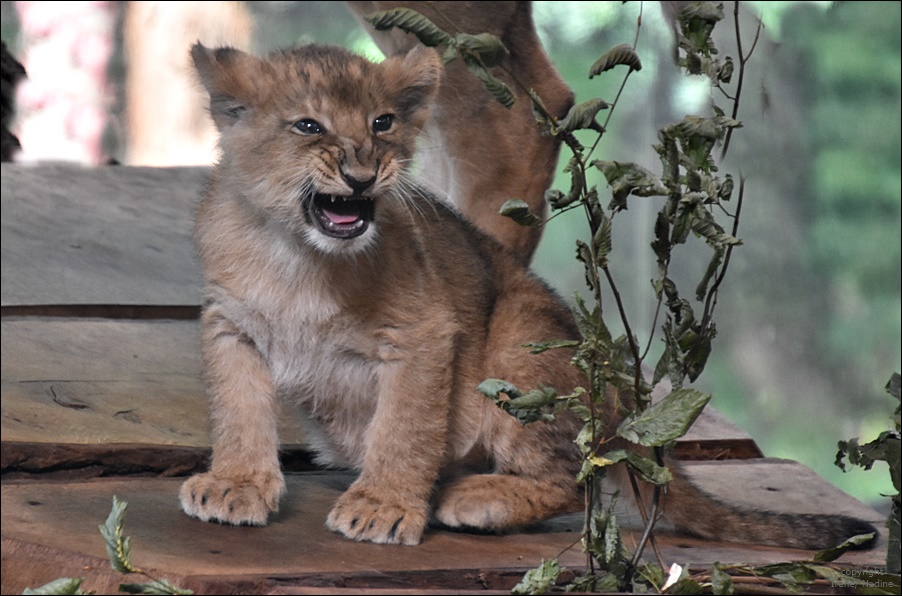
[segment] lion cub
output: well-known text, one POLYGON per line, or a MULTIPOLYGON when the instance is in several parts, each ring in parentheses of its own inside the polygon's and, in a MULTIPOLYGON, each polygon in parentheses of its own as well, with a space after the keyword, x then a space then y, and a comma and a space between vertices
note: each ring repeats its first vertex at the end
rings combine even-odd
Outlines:
MULTIPOLYGON (((211 470, 188 479, 179 492, 183 509, 193 517, 236 524, 264 524, 286 488, 278 458, 277 418, 281 399, 296 402, 307 415, 307 434, 321 464, 358 470, 360 475, 329 512, 327 526, 351 539, 417 545, 429 520, 451 527, 503 530, 583 507, 581 492, 574 479, 582 461, 574 440, 582 423, 566 411, 553 422, 523 426, 476 391, 485 378, 503 378, 526 390, 544 383, 566 393, 583 382, 565 350, 528 355, 522 347, 526 342, 580 337, 569 309, 498 242, 478 231, 451 208, 417 186, 408 172, 417 137, 442 77, 442 64, 436 52, 421 46, 376 65, 338 48, 312 45, 257 58, 229 48, 210 50, 198 44, 191 51, 220 133, 221 158, 197 211, 196 240, 205 274, 206 295, 201 324, 206 381, 211 405, 213 450, 211 470)), ((832 546, 848 536, 874 529, 858 520, 820 515, 794 516, 739 510, 714 500, 688 483, 677 467, 665 506, 674 525, 705 537, 808 547, 832 546)), ((619 421, 612 399, 602 417, 611 426, 619 421)))
POLYGON ((524 427, 475 390, 481 381, 494 376, 531 389, 541 382, 567 391, 579 382, 566 354, 529 355, 521 346, 528 341, 579 337, 567 307, 500 245, 468 224, 453 210, 417 187, 407 170, 443 70, 438 54, 422 46, 377 65, 337 48, 312 45, 276 53, 264 61, 233 49, 210 50, 198 44, 191 49, 194 62, 211 99, 211 113, 221 135, 221 158, 196 215, 196 239, 205 274, 206 298, 202 321, 202 343, 212 422, 213 454, 210 472, 191 477, 180 490, 183 509, 196 518, 239 524, 264 524, 286 488, 278 461, 278 400, 298 402, 308 418, 307 434, 321 464, 359 470, 361 474, 328 515, 327 526, 353 539, 417 545, 430 518, 445 525, 501 530, 579 507, 581 498, 574 479, 580 461, 573 440, 578 429, 575 419, 524 427))

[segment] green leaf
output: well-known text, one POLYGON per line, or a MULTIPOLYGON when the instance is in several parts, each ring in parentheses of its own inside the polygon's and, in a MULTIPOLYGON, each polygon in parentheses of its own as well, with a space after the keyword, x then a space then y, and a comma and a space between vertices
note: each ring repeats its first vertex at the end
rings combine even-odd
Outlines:
POLYGON ((577 130, 591 129, 600 132, 604 132, 603 128, 595 119, 598 112, 609 107, 609 104, 599 97, 582 102, 571 107, 567 114, 558 124, 558 130, 562 132, 571 132, 577 130))
POLYGON ((674 441, 685 434, 694 422, 710 399, 711 396, 692 389, 685 388, 676 390, 638 415, 626 417, 619 427, 616 434, 630 441, 645 446, 661 446, 674 441))
POLYGON ((734 588, 731 576, 723 570, 719 564, 715 563, 713 566, 711 580, 713 594, 718 595, 724 595, 728 596, 734 594, 734 588))
POLYGON ((502 393, 503 393, 513 398, 521 396, 522 392, 514 385, 506 381, 492 378, 484 380, 477 388, 478 391, 487 397, 494 399, 498 399, 502 393))
POLYGON ((127 503, 119 500, 113 495, 112 504, 112 509, 105 523, 99 527, 100 532, 104 539, 106 549, 111 565, 114 570, 125 574, 142 572, 130 564, 130 539, 123 536, 122 531, 127 503))
POLYGON ((593 236, 593 245, 596 257, 595 263, 602 268, 607 267, 608 263, 608 256, 613 249, 612 230, 612 223, 611 219, 602 213, 602 219, 598 228, 593 236))
POLYGON ((607 568, 620 562, 623 552, 622 537, 616 517, 611 512, 604 527, 604 546, 603 555, 607 568))
MULTIPOLYGON (((592 257, 592 251, 586 243, 579 239, 575 242, 577 247, 576 254, 576 258, 584 264, 586 274, 585 279, 587 285, 592 292, 597 291, 597 285, 591 272, 596 267, 592 257)), ((583 336, 589 336, 587 332, 594 328, 596 318, 591 319, 578 317, 578 324, 588 322, 592 323, 592 327, 580 325, 581 330, 583 330, 583 336)))
POLYGON ((84 580, 80 578, 61 578, 34 589, 26 587, 22 593, 25 595, 79 595, 90 594, 90 592, 86 592, 80 589, 80 587, 84 580))
POLYGON ((460 33, 455 36, 457 47, 461 55, 469 54, 469 58, 478 58, 482 66, 486 68, 497 66, 509 55, 509 52, 500 39, 492 34, 486 33, 475 35, 460 33))
POLYGON ((716 333, 713 322, 710 322, 709 332, 700 334, 691 333, 692 337, 692 343, 685 351, 687 356, 684 360, 684 368, 690 381, 693 382, 700 376, 704 369, 711 352, 712 346, 712 340, 716 333))
POLYGON ((627 197, 631 194, 644 197, 655 196, 665 196, 669 194, 668 190, 655 175, 643 167, 631 162, 620 162, 604 160, 596 160, 589 164, 600 170, 605 177, 612 190, 613 198, 610 207, 614 212, 627 209, 627 197))
POLYGON ((816 552, 813 560, 817 562, 830 562, 835 560, 849 550, 854 549, 870 542, 875 536, 874 532, 851 537, 838 546, 820 551, 816 552))
MULTIPOLYGON (((887 393, 889 393, 899 401, 902 402, 902 376, 898 373, 893 373, 886 386, 887 393)), ((897 406, 897 412, 900 410, 897 406)))
POLYGON ((650 459, 629 451, 623 450, 616 450, 603 454, 605 455, 593 462, 599 467, 621 462, 625 461, 647 481, 653 484, 662 485, 669 483, 673 479, 672 474, 666 467, 660 466, 654 461, 650 459))
POLYGON ((727 174, 724 178, 723 182, 719 186, 717 193, 718 198, 724 201, 729 201, 731 197, 732 193, 734 189, 734 181, 731 175, 727 174))
POLYGON ((654 227, 654 231, 655 239, 651 242, 651 247, 657 259, 659 266, 664 267, 669 262, 671 253, 670 236, 670 222, 664 210, 658 212, 654 227))
POLYGON ((684 137, 698 136, 710 140, 717 140, 720 136, 720 130, 716 122, 713 118, 703 118, 695 116, 687 115, 681 123, 681 131, 684 137))
POLYGON ((147 583, 141 583, 119 584, 119 592, 131 594, 171 595, 190 595, 194 593, 191 590, 178 588, 165 579, 147 583))
POLYGON ((716 23, 724 18, 723 6, 714 2, 685 2, 680 8, 679 19, 685 21, 698 20, 716 23))
POLYGON ((732 77, 734 70, 734 63, 731 57, 726 57, 723 64, 721 66, 717 75, 718 80, 723 83, 729 83, 732 77))
POLYGON ((518 224, 525 227, 538 227, 542 222, 541 218, 530 211, 529 205, 520 199, 512 199, 505 202, 501 207, 499 211, 500 214, 513 220, 518 224))
POLYGON ((723 261, 725 254, 725 249, 719 248, 715 250, 711 260, 701 280, 697 286, 695 295, 698 301, 703 301, 707 294, 710 282, 714 277, 723 261))
POLYGON ((561 191, 557 189, 548 189, 545 194, 545 200, 553 209, 558 210, 569 206, 579 198, 579 194, 565 194, 561 191))
POLYGON ((395 27, 413 34, 425 45, 432 47, 443 45, 450 45, 454 44, 454 39, 417 11, 407 8, 395 8, 389 10, 374 12, 364 18, 378 30, 386 30, 395 27))
POLYGON ((504 82, 490 74, 487 70, 477 63, 471 61, 467 63, 468 69, 482 82, 485 89, 500 103, 507 108, 512 107, 515 102, 515 96, 504 82))
POLYGON ((555 584, 560 574, 564 570, 560 567, 557 559, 550 559, 547 562, 543 559, 539 566, 526 572, 526 573, 518 584, 512 588, 511 592, 518 595, 543 594, 549 591, 555 584))
POLYGON ((660 587, 664 585, 667 580, 666 574, 660 565, 651 563, 642 565, 637 568, 637 575, 641 576, 644 590, 636 590, 637 584, 635 578, 633 584, 633 590, 638 593, 656 593, 660 591, 660 587))
POLYGON ((550 124, 550 121, 547 115, 548 113, 547 107, 545 106, 544 102, 534 89, 530 88, 528 91, 528 95, 530 99, 532 112, 536 121, 544 127, 550 124))
POLYGON ((487 379, 479 385, 478 390, 484 395, 492 399, 499 408, 517 418, 521 424, 527 424, 538 421, 551 422, 554 418, 554 412, 563 404, 564 400, 558 400, 557 393, 553 388, 541 385, 537 388, 524 394, 512 384, 506 381, 495 379, 487 379), (509 396, 505 399, 501 394, 509 396))
POLYGON ((615 513, 616 504, 620 494, 615 491, 606 507, 600 496, 603 478, 596 478, 592 480, 594 484, 593 494, 594 498, 591 507, 585 546, 600 564, 603 570, 613 574, 625 572, 626 554, 623 545, 622 536, 615 513))
POLYGON ((803 563, 795 562, 788 563, 779 563, 767 565, 755 568, 755 574, 769 577, 781 582, 787 587, 796 587, 800 584, 804 585, 812 583, 817 578, 817 574, 810 566, 803 563))
POLYGON ((639 71, 642 67, 640 58, 633 48, 628 44, 621 44, 606 52, 591 66, 589 73, 589 79, 593 78, 598 75, 619 65, 624 65, 629 66, 630 70, 639 71))
POLYGON ((498 402, 499 406, 508 413, 516 417, 519 422, 524 425, 538 421, 549 422, 555 420, 554 409, 558 406, 557 393, 553 388, 542 386, 530 391, 520 397, 498 402))
POLYGON ((705 238, 710 245, 716 249, 720 249, 729 246, 734 246, 741 245, 742 241, 729 234, 725 233, 723 229, 715 220, 713 215, 702 204, 698 203, 695 208, 691 222, 691 228, 694 233, 701 237, 705 238))

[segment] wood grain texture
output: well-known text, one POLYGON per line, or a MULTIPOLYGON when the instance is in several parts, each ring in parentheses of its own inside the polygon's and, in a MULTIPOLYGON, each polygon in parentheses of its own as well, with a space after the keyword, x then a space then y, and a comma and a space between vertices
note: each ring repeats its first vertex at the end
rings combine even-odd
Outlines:
MULTIPOLYGON (((354 477, 334 471, 288 475, 288 492, 279 511, 267 527, 235 527, 202 522, 186 517, 179 509, 176 496, 180 479, 107 479, 68 483, 3 482, 2 491, 4 562, 8 539, 22 558, 24 545, 35 545, 34 558, 67 563, 102 560, 106 555, 96 527, 108 516, 113 494, 128 503, 124 533, 131 537, 133 563, 140 567, 154 570, 204 593, 295 593, 291 587, 372 588, 395 589, 421 586, 433 589, 476 589, 481 573, 486 579, 505 571, 485 587, 509 590, 511 578, 543 560, 560 555, 561 565, 578 571, 585 562, 579 542, 581 515, 566 516, 508 535, 481 535, 430 529, 421 545, 414 548, 351 542, 327 530, 322 523, 330 506, 354 477)), ((700 566, 718 562, 770 563, 811 558, 812 552, 698 540, 659 532, 658 543, 666 560, 700 566)), ((3 593, 21 593, 21 586, 34 584, 46 577, 39 565, 21 566, 8 575, 4 564, 3 593)), ((885 551, 877 550, 847 554, 843 561, 866 566, 880 566, 885 551)), ((88 578, 86 589, 108 581, 108 568, 91 563, 80 575, 88 578)), ((629 547, 638 539, 635 531, 625 530, 625 542, 629 547)))
POLYGON ((192 234, 194 205, 199 197, 209 170, 205 168, 146 168, 119 166, 91 168, 60 164, 35 167, 3 163, 2 168, 3 191, 2 196, 2 305, 94 304, 200 305, 202 277, 194 252, 192 234))

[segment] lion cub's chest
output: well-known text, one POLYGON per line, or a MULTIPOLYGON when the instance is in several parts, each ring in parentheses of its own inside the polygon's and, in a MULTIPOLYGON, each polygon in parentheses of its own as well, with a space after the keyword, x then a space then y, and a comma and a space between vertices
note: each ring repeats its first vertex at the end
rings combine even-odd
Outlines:
POLYGON ((260 311, 260 316, 266 319, 268 332, 266 358, 275 385, 284 396, 307 403, 314 409, 327 402, 359 401, 360 395, 372 395, 377 380, 380 346, 376 329, 378 323, 361 320, 345 310, 320 303, 316 308, 297 308, 294 304, 279 310, 260 311))

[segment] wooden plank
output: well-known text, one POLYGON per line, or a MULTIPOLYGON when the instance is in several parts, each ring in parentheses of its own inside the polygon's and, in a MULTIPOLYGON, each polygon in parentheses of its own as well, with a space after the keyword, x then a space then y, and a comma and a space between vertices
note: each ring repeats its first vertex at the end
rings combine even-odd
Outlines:
POLYGON ((100 444, 105 443, 144 443, 160 445, 208 446, 207 406, 202 384, 196 321, 137 321, 4 319, 0 324, 2 353, 2 428, 4 441, 100 444))
POLYGON ((775 458, 764 458, 752 460, 732 461, 704 461, 682 462, 691 481, 719 500, 747 509, 773 511, 790 514, 831 514, 852 516, 871 522, 877 527, 883 528, 886 521, 879 513, 825 481, 813 470, 795 461, 775 458))
MULTIPOLYGON (((281 509, 267 527, 237 527, 206 523, 187 518, 176 504, 180 479, 104 479, 82 483, 4 482, 2 488, 3 538, 19 545, 40 545, 62 557, 106 557, 96 527, 107 518, 113 494, 128 503, 124 534, 131 537, 133 562, 140 567, 155 570, 162 575, 189 579, 188 586, 197 589, 217 587, 207 593, 262 593, 272 589, 276 577, 280 586, 325 586, 357 577, 361 585, 385 588, 409 587, 413 577, 432 578, 434 589, 474 589, 474 578, 490 570, 526 570, 546 559, 560 555, 561 565, 579 570, 585 561, 579 543, 581 515, 566 516, 521 532, 504 535, 480 535, 430 529, 421 545, 414 547, 378 545, 348 541, 325 529, 324 520, 330 506, 354 477, 332 472, 288 475, 288 493, 283 499, 281 509), (381 584, 371 578, 382 577, 381 584)), ((770 563, 811 558, 811 551, 700 541, 663 532, 657 538, 666 562, 705 566, 717 561, 724 563, 770 563)), ((3 593, 19 593, 23 586, 36 581, 19 570, 8 576, 4 565, 3 593)), ((842 560, 866 566, 880 566, 885 552, 878 550, 850 553, 842 560)), ((634 545, 637 534, 626 530, 626 545, 634 545)), ((93 581, 93 570, 83 572, 93 581)))
MULTIPOLYGON (((210 447, 207 404, 202 385, 197 321, 173 321, 21 318, 5 318, 0 322, 2 411, 1 416, 5 469, 15 461, 15 470, 73 469, 79 445, 128 445, 131 463, 166 453, 155 448, 172 446, 170 467, 147 469, 161 474, 167 469, 188 470, 184 448, 206 448, 210 447), (67 446, 58 450, 41 450, 34 446, 42 443, 67 446), (150 448, 142 454, 136 451, 138 444, 150 448)), ((714 438, 706 444, 701 434, 694 434, 691 445, 723 445, 735 432, 734 444, 750 439, 740 431, 706 413, 698 420, 714 438)), ((280 429, 282 444, 294 450, 305 442, 296 414, 286 405, 280 429)), ((105 462, 120 470, 124 460, 100 449, 85 449, 81 453, 85 463, 82 473, 95 468, 99 475, 105 462)))
POLYGON ((118 166, 91 168, 62 164, 31 166, 3 163, 2 168, 2 291, 2 306, 53 304, 200 305, 202 277, 192 244, 193 210, 209 171, 205 168, 151 168, 118 166))
MULTIPOLYGON (((202 380, 196 321, 116 321, 85 319, 56 319, 4 318, 0 324, 0 342, 2 346, 0 394, 4 473, 64 472, 76 475, 105 475, 146 465, 145 472, 160 474, 189 473, 206 460, 210 445, 207 404, 202 380)), ((289 410, 279 430, 284 444, 292 448, 292 458, 305 460, 296 447, 304 442, 298 421, 289 410)), ((290 464, 289 469, 306 469, 303 461, 290 464)))
MULTIPOLYGON (((751 436, 717 412, 712 405, 708 405, 683 437, 678 441, 672 454, 678 460, 719 460, 760 458, 764 455, 751 436)), ((656 403, 671 393, 670 382, 665 379, 656 386, 652 394, 652 401, 656 403)))

